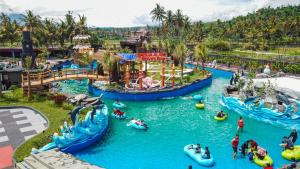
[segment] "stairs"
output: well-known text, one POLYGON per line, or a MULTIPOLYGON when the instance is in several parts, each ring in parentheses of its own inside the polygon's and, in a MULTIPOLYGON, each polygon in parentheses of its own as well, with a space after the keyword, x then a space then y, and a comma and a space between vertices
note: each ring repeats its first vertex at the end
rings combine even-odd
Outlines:
POLYGON ((75 158, 75 157, 70 154, 66 154, 56 149, 55 149, 47 151, 36 154, 32 154, 28 157, 25 158, 23 162, 19 163, 16 164, 16 169, 58 169, 56 168, 63 169, 104 169, 97 166, 92 165, 75 158))

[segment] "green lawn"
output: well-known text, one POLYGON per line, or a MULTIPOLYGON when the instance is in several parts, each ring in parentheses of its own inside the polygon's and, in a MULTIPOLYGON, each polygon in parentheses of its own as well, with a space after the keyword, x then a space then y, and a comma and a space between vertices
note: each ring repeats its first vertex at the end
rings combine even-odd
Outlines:
POLYGON ((0 106, 28 106, 33 108, 41 112, 49 119, 50 123, 48 129, 32 138, 27 141, 18 148, 17 149, 14 155, 14 158, 18 161, 16 162, 22 161, 25 157, 29 156, 32 148, 38 148, 46 144, 51 141, 52 136, 54 132, 60 132, 60 127, 63 123, 64 121, 68 121, 68 113, 72 107, 73 106, 65 106, 59 107, 55 105, 53 101, 49 101, 49 100, 45 98, 45 99, 34 97, 36 98, 32 101, 27 101, 27 99, 22 97, 22 94, 20 89, 13 91, 14 95, 7 96, 9 97, 0 98, 0 106))

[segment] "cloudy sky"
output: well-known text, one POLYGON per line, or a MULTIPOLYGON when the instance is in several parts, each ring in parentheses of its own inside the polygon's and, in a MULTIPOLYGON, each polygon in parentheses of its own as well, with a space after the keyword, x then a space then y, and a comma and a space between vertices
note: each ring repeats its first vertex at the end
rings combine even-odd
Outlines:
POLYGON ((159 3, 167 9, 173 10, 180 9, 194 20, 212 21, 218 19, 218 18, 223 20, 231 18, 238 15, 244 15, 248 13, 267 6, 275 7, 285 5, 291 5, 300 4, 300 0, 0 0, 0 12, 11 13, 24 13, 24 11, 29 9, 43 17, 60 18, 69 10, 76 14, 83 14, 87 16, 89 26, 95 26, 108 27, 112 26, 116 27, 150 25, 156 24, 151 21, 149 13, 154 8, 156 3, 159 3))

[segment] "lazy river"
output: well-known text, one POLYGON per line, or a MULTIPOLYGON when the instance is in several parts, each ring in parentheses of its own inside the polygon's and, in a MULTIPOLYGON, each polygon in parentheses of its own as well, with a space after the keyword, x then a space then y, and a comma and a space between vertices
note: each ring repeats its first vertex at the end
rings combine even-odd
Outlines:
MULTIPOLYGON (((202 147, 209 146, 211 154, 213 155, 216 162, 214 169, 259 169, 259 167, 245 158, 232 159, 233 151, 231 145, 231 140, 236 133, 237 121, 239 117, 238 113, 225 110, 229 115, 228 120, 221 122, 217 122, 214 118, 215 113, 221 109, 221 105, 218 103, 221 98, 223 87, 229 83, 230 73, 218 70, 211 70, 213 73, 213 84, 201 90, 182 97, 171 99, 147 102, 124 102, 127 106, 126 112, 129 117, 138 117, 144 119, 150 128, 146 131, 138 131, 126 126, 127 120, 124 121, 110 118, 110 124, 108 132, 103 140, 85 150, 73 154, 80 159, 99 166, 109 169, 187 169, 189 164, 195 169, 207 168, 199 165, 183 153, 184 146, 191 143, 200 143, 202 147), (196 94, 204 95, 205 109, 201 110, 195 108, 195 101, 188 99, 188 96, 192 96, 196 94)), ((274 168, 280 167, 284 164, 291 163, 281 157, 281 149, 278 144, 282 142, 282 137, 289 134, 289 130, 244 117, 245 127, 244 131, 240 136, 240 145, 248 139, 253 139, 257 141, 259 145, 267 149, 274 162, 274 168)), ((68 85, 68 83, 61 83, 64 92, 69 93, 81 91, 72 89, 74 86, 78 90, 78 85, 68 85)), ((111 113, 113 100, 105 100, 111 113)), ((82 85, 82 88, 87 88, 87 85, 82 85)), ((300 143, 298 139, 296 144, 300 143)))

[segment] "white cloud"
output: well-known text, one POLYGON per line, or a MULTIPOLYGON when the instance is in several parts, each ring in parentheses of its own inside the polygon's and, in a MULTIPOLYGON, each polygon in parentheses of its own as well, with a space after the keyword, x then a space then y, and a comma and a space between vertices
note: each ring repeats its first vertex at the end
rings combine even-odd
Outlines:
POLYGON ((183 13, 189 16, 194 20, 200 20, 209 21, 218 19, 229 19, 236 16, 246 14, 267 6, 276 7, 283 5, 294 4, 300 4, 300 0, 183 0, 128 0, 124 1, 116 0, 21 0, 0 0, 0 12, 11 12, 24 13, 24 11, 29 9, 44 17, 61 18, 68 11, 74 11, 75 14, 83 14, 87 16, 89 25, 98 26, 114 26, 118 27, 127 26, 137 26, 151 24, 152 22, 149 13, 154 8, 155 3, 159 3, 167 9, 173 10, 182 9, 183 13))

